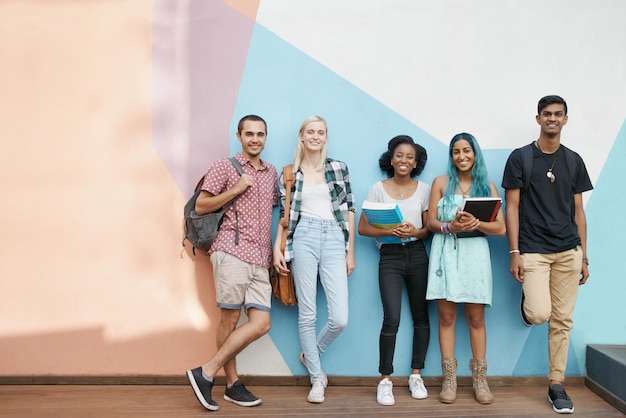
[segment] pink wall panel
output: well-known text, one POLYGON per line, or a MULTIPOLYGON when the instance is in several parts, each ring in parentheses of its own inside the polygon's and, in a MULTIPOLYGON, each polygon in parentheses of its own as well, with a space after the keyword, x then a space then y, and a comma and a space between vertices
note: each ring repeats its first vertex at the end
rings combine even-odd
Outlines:
POLYGON ((0 375, 61 374, 178 374, 203 360, 215 349, 213 325, 216 312, 208 258, 194 263, 180 245, 182 208, 185 198, 152 144, 152 1, 119 1, 30 1, 0 2, 0 133, 0 189, 3 194, 0 217, 0 375))

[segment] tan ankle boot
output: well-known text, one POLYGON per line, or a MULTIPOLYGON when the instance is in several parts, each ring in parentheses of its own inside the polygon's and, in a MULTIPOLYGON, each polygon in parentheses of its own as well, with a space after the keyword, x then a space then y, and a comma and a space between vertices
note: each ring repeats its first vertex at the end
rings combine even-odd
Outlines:
POLYGON ((470 359, 470 369, 472 373, 473 387, 477 401, 482 404, 489 404, 493 402, 494 398, 490 391, 486 376, 487 366, 486 359, 478 360, 480 359, 470 359))
POLYGON ((452 403, 456 400, 457 384, 456 376, 457 362, 456 358, 450 357, 442 358, 442 388, 439 397, 439 401, 443 403, 452 403))

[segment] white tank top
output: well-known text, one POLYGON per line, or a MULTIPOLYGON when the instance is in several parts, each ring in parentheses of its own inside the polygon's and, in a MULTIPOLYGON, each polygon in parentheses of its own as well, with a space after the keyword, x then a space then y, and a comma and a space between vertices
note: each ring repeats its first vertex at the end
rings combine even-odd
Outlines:
POLYGON ((335 218, 332 209, 331 197, 326 183, 323 182, 316 185, 311 185, 303 184, 302 194, 302 198, 300 206, 300 215, 308 217, 334 220, 335 218))

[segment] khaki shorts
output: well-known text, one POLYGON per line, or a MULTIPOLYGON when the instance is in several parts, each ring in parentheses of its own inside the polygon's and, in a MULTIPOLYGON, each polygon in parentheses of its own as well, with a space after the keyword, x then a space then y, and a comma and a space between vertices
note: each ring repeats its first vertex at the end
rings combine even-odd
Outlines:
POLYGON ((220 251, 216 251, 211 254, 210 258, 213 268, 213 273, 216 292, 216 301, 218 307, 226 309, 239 309, 243 306, 246 312, 250 307, 270 312, 272 291, 270 282, 268 269, 262 266, 245 262, 231 254, 220 251))

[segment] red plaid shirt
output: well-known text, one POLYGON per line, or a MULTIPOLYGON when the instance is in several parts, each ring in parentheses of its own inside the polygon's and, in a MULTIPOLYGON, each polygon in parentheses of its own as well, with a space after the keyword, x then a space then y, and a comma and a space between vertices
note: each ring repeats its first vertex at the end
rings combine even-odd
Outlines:
MULTIPOLYGON (((236 201, 236 209, 238 213, 239 243, 235 246, 235 233, 236 227, 235 204, 226 212, 216 240, 211 247, 210 252, 221 251, 231 254, 246 262, 269 268, 272 263, 272 208, 278 204, 277 186, 277 173, 275 167, 265 161, 261 161, 261 166, 257 171, 242 154, 238 153, 234 156, 241 164, 245 173, 254 177, 254 185, 248 188, 236 201)), ((212 194, 217 195, 233 187, 238 181, 240 176, 228 158, 224 158, 213 163, 207 172, 202 189, 212 194)))

